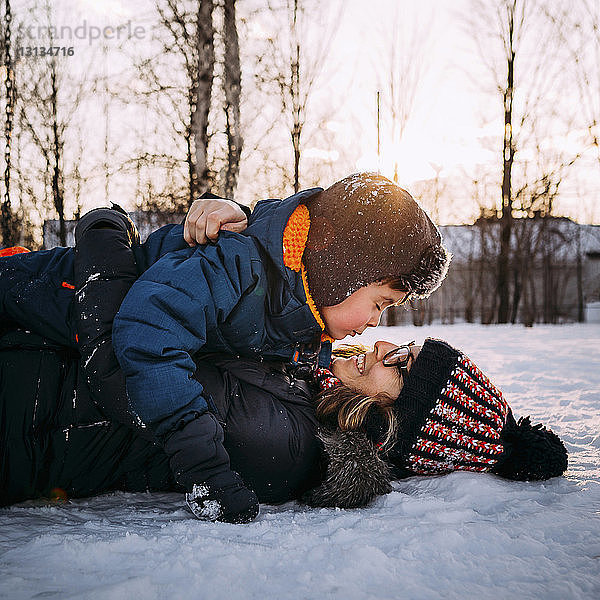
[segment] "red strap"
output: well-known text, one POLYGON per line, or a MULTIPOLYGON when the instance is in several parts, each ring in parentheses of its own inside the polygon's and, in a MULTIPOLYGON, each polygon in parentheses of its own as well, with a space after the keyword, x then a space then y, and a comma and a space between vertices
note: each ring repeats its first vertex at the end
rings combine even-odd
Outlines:
POLYGON ((15 255, 23 253, 27 253, 31 251, 21 246, 14 246, 12 247, 8 247, 0 250, 0 257, 6 257, 15 255))

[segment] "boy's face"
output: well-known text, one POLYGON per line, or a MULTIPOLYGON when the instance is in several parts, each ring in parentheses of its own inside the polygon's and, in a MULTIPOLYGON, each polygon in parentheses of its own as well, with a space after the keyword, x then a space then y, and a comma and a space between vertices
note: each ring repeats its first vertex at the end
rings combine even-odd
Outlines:
POLYGON ((389 306, 400 302, 406 297, 406 292, 392 289, 388 284, 373 283, 359 289, 337 305, 321 307, 321 314, 325 323, 327 333, 335 339, 341 339, 349 335, 362 334, 367 327, 374 327, 378 325, 382 312, 389 306))

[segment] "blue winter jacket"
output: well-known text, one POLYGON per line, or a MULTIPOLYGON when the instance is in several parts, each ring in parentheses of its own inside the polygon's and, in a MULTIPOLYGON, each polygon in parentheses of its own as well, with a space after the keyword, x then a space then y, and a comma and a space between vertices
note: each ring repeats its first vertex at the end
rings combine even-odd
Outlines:
MULTIPOLYGON (((116 355, 127 379, 127 389, 131 410, 161 439, 209 409, 201 384, 193 378, 196 367, 192 357, 195 353, 219 352, 235 355, 283 359, 291 362, 312 359, 316 364, 322 330, 308 306, 300 274, 284 266, 282 241, 284 228, 296 206, 321 189, 317 188, 299 193, 285 200, 266 200, 258 203, 243 234, 221 232, 216 243, 189 249, 183 240, 181 225, 164 228, 152 236, 144 246, 144 257, 151 265, 132 286, 114 320, 113 343, 116 355)), ((321 352, 320 362, 329 364, 329 355, 327 346, 321 352)))
MULTIPOLYGON (((143 246, 133 247, 137 269, 144 272, 128 293, 114 322, 113 341, 117 356, 127 378, 126 385, 118 373, 109 376, 111 396, 122 398, 128 414, 123 423, 131 422, 130 412, 163 444, 176 480, 189 490, 192 483, 209 482, 214 489, 239 490, 239 483, 229 469, 229 458, 223 447, 223 431, 212 415, 217 411, 200 383, 192 378, 196 366, 190 356, 215 352, 282 359, 301 369, 305 364, 330 364, 330 344, 320 345, 321 330, 307 304, 300 274, 284 267, 282 240, 287 221, 297 206, 319 190, 314 188, 283 200, 266 200, 257 205, 243 234, 221 232, 218 242, 193 249, 188 247, 183 238, 181 225, 167 226, 152 234, 143 246)), ((57 249, 0 259, 0 330, 18 325, 60 343, 81 349, 76 336, 87 315, 75 306, 73 248, 57 249)), ((110 244, 106 249, 102 278, 110 280, 111 272, 118 273, 110 244)), ((99 352, 93 345, 84 362, 91 365, 99 352)))

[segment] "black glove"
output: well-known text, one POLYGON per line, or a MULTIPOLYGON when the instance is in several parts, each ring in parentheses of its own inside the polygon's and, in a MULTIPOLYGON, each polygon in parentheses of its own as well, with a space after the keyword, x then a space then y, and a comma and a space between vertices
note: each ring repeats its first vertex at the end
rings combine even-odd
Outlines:
POLYGON ((191 492, 186 493, 186 502, 193 514, 201 520, 220 521, 231 523, 247 523, 255 519, 259 512, 259 503, 256 494, 244 486, 241 478, 235 471, 230 471, 213 477, 201 484, 194 484, 191 492))
POLYGON ((203 520, 216 520, 234 523, 243 523, 251 521, 258 515, 259 507, 258 500, 254 492, 246 488, 240 476, 230 468, 229 457, 223 445, 223 429, 213 414, 209 412, 189 416, 192 420, 182 425, 168 437, 164 445, 165 451, 170 458, 170 466, 177 482, 187 490, 186 501, 195 516, 203 520))

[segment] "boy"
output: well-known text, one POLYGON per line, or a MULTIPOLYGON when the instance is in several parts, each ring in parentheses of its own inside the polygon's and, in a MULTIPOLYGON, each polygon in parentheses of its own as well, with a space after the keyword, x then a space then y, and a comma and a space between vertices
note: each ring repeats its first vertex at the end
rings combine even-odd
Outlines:
MULTIPOLYGON (((332 339, 359 334, 368 326, 376 326, 385 307, 405 301, 409 295, 425 297, 440 285, 450 261, 437 229, 408 193, 377 174, 360 174, 348 177, 325 190, 318 188, 301 192, 285 200, 268 200, 258 203, 243 234, 223 232, 216 243, 193 248, 188 247, 181 226, 168 226, 154 233, 136 253, 137 268, 144 273, 135 281, 115 317, 112 343, 127 381, 127 412, 165 449, 176 481, 188 492, 187 501, 198 518, 246 523, 258 515, 258 500, 229 467, 229 459, 222 445, 224 431, 209 409, 211 400, 193 377, 195 366, 193 354, 216 352, 287 360, 296 374, 311 372, 319 365, 329 366, 332 339)), ((90 272, 77 287, 83 289, 95 274, 90 272)))

